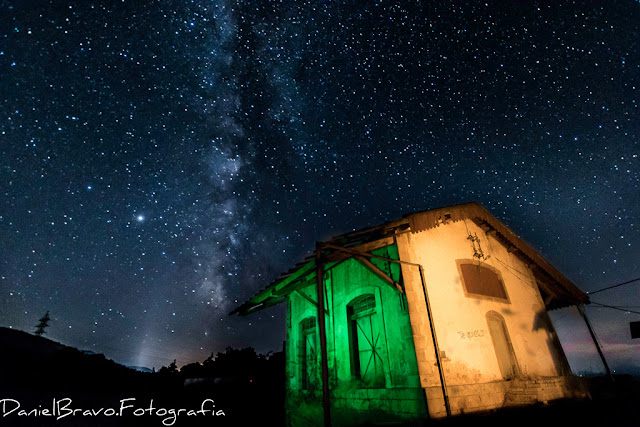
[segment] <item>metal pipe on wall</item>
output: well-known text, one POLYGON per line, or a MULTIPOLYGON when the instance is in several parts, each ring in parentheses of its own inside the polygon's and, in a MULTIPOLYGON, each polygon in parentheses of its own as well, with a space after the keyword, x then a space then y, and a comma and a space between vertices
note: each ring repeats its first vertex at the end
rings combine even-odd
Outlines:
POLYGON ((422 266, 418 265, 426 305, 428 318, 436 356, 436 360, 440 378, 445 407, 447 416, 451 416, 451 412, 449 400, 446 385, 445 377, 442 364, 440 352, 435 331, 431 309, 426 286, 426 282, 422 266))
POLYGON ((324 262, 321 245, 318 241, 316 244, 316 268, 317 314, 317 318, 320 338, 321 356, 321 369, 322 381, 323 403, 324 427, 331 427, 330 397, 329 394, 329 387, 327 343, 325 318, 324 278, 324 262))

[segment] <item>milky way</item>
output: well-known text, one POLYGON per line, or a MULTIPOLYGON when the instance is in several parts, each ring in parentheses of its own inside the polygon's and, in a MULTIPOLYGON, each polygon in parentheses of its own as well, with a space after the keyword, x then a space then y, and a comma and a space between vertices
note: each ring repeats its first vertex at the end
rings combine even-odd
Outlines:
MULTIPOLYGON (((5 1, 0 4, 0 318, 0 325, 30 331, 47 309, 52 313, 48 337, 132 365, 161 366, 176 358, 180 366, 228 347, 254 346, 260 351, 281 350, 285 330, 282 306, 247 318, 228 317, 228 312, 304 257, 318 239, 400 217, 410 212, 471 201, 479 202, 536 248, 585 292, 640 276, 639 168, 640 3, 629 0, 586 5, 572 2, 539 3, 292 1, 166 1, 79 2, 5 1)), ((638 345, 629 340, 627 323, 640 315, 591 306, 587 309, 615 366, 637 366, 638 345)), ((581 367, 599 369, 585 340, 570 341, 573 312, 553 314, 562 339, 581 367)), ((593 296, 594 301, 640 311, 637 283, 593 296)))

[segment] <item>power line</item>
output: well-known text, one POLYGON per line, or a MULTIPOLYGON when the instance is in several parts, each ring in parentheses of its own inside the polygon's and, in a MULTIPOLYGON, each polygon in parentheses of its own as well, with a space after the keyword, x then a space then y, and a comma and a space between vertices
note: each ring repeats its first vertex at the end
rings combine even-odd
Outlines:
POLYGON ((614 288, 632 283, 640 280, 640 277, 628 281, 607 287, 595 291, 589 292, 585 292, 589 295, 607 290, 614 288))
POLYGON ((624 311, 625 313, 629 313, 640 314, 640 312, 626 309, 619 307, 607 305, 595 302, 590 302, 593 304, 607 308, 616 309, 614 310, 624 311))

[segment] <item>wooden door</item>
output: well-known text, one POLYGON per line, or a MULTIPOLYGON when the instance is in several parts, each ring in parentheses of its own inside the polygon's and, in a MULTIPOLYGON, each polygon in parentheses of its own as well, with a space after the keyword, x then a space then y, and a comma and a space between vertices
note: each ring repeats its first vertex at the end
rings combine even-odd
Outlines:
POLYGON ((359 373, 363 388, 380 388, 384 387, 384 371, 382 355, 382 337, 381 330, 375 312, 368 315, 360 316, 353 319, 356 331, 356 343, 359 373))
POLYGON ((317 344, 316 325, 315 318, 310 317, 303 320, 300 325, 301 333, 299 347, 301 386, 302 390, 314 390, 318 388, 318 380, 319 376, 318 371, 319 367, 317 349, 317 344))

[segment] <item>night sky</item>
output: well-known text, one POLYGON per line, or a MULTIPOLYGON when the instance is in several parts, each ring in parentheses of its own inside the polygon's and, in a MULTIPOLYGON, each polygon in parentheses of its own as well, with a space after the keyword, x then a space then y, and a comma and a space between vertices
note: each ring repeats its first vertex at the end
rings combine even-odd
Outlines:
MULTIPOLYGON (((46 336, 65 344, 101 353, 123 364, 160 368, 176 358, 180 366, 233 346, 279 351, 284 337, 284 306, 243 318, 227 314, 305 256, 319 239, 398 218, 411 212, 472 201, 480 203, 536 249, 585 292, 640 277, 640 3, 634 0, 593 2, 307 1, 4 1, 0 3, 0 325, 32 332, 47 309, 52 317, 46 336)), ((640 320, 639 314, 592 306, 586 308, 613 369, 640 369, 640 340, 631 341, 628 321, 640 320)), ((552 315, 575 371, 602 369, 584 326, 573 310, 563 310, 552 315)), ((593 301, 640 312, 640 281, 592 296, 593 301)))

